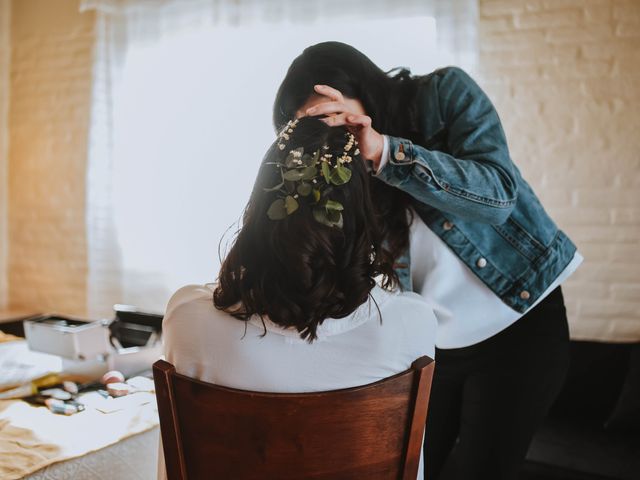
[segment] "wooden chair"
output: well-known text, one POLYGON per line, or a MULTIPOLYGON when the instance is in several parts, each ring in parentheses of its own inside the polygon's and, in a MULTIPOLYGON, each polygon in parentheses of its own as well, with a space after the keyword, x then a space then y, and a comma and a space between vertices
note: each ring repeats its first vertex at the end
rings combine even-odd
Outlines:
POLYGON ((425 356, 415 360, 409 370, 368 385, 332 391, 294 394, 259 393, 228 388, 192 379, 177 373, 170 363, 160 360, 153 365, 154 377, 168 480, 320 479, 335 480, 416 479, 421 451, 434 363, 432 359, 425 356))

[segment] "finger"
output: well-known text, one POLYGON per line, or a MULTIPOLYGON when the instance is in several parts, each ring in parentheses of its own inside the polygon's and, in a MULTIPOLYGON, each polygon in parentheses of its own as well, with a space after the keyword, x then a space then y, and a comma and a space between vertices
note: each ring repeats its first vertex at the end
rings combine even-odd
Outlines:
POLYGON ((342 94, 339 90, 333 88, 327 85, 315 85, 314 90, 319 94, 330 98, 335 101, 344 102, 344 98, 342 94))
POLYGON ((340 102, 324 102, 306 110, 306 114, 312 116, 335 113, 343 113, 347 108, 345 104, 340 102))
POLYGON ((371 127, 372 121, 370 116, 364 115, 355 115, 351 114, 346 116, 347 125, 352 126, 358 126, 362 127, 367 128, 371 127))
POLYGON ((332 127, 334 127, 346 125, 346 117, 347 115, 343 113, 343 114, 334 115, 329 117, 323 118, 320 120, 322 121, 328 125, 332 127))

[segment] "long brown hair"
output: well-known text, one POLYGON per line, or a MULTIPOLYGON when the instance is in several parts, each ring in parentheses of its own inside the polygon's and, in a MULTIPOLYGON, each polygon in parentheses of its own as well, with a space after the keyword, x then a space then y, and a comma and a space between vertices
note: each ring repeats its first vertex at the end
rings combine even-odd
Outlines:
POLYGON ((273 163, 282 163, 290 150, 303 147, 305 152, 313 152, 327 145, 331 154, 339 157, 348 141, 345 128, 332 128, 315 118, 302 118, 289 138, 286 150, 281 150, 274 145, 269 149, 261 166, 249 201, 244 213, 242 226, 227 256, 222 264, 214 297, 215 306, 242 320, 247 320, 254 315, 266 316, 281 327, 295 327, 303 339, 313 341, 317 336, 317 327, 327 319, 345 317, 366 301, 376 283, 376 277, 380 277, 385 288, 393 288, 398 281, 392 265, 393 260, 389 251, 383 247, 383 233, 369 187, 369 175, 360 156, 356 154, 349 166, 352 173, 350 181, 331 190, 331 198, 344 206, 342 228, 332 227, 320 223, 314 219, 311 202, 301 198, 298 210, 281 220, 271 220, 266 212, 274 199, 274 193, 267 190, 281 181, 278 170, 273 163))

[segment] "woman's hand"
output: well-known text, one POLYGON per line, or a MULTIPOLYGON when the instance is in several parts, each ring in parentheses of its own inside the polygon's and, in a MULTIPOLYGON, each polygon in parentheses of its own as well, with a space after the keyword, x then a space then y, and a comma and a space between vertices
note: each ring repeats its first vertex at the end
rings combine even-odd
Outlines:
POLYGON ((306 110, 306 115, 311 116, 328 115, 321 120, 330 126, 345 126, 356 138, 361 155, 365 159, 373 162, 374 172, 379 168, 384 142, 382 135, 372 128, 372 119, 364 113, 363 109, 351 99, 345 99, 340 91, 326 85, 315 85, 314 89, 317 94, 327 97, 328 101, 320 103, 306 110))

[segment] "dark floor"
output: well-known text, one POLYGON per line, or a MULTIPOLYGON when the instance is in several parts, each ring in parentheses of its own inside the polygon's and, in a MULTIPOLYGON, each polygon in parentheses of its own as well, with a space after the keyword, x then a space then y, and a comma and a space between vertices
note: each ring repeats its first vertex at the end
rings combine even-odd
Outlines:
POLYGON ((531 462, 527 462, 520 476, 519 480, 610 480, 609 477, 597 476, 565 470, 561 470, 556 467, 552 468, 531 462))

